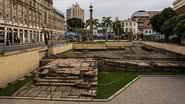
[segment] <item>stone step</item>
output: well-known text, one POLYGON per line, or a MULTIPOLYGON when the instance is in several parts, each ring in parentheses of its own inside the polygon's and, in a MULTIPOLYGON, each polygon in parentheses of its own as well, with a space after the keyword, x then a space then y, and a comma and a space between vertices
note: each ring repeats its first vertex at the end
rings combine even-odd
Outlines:
POLYGON ((50 79, 51 80, 45 79, 35 79, 36 82, 43 83, 45 82, 50 83, 79 83, 85 81, 81 79, 75 80, 64 80, 50 79))
POLYGON ((96 90, 91 90, 88 92, 83 92, 82 91, 81 96, 90 97, 96 97, 96 90))
POLYGON ((48 76, 44 78, 47 79, 52 79, 65 80, 77 80, 81 77, 77 76, 73 76, 63 77, 58 76, 56 77, 52 77, 48 76))
POLYGON ((88 89, 95 87, 98 85, 97 82, 87 83, 89 82, 82 82, 78 83, 78 81, 75 85, 77 88, 88 89))
POLYGON ((68 69, 70 70, 57 71, 55 72, 58 74, 62 74, 75 75, 80 75, 80 70, 74 70, 68 69))
POLYGON ((55 83, 41 82, 42 83, 39 82, 34 84, 37 86, 75 86, 75 84, 73 83, 55 83))

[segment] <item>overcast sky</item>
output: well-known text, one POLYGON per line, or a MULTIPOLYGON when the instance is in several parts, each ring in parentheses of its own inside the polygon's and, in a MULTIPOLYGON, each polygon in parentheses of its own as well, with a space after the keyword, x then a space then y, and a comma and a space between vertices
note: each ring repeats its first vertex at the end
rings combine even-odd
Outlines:
MULTIPOLYGON (((131 16, 133 13, 134 12, 138 10, 156 10, 158 11, 163 9, 167 7, 172 7, 172 3, 176 0, 93 0, 94 10, 94 16, 95 18, 99 18, 105 16, 112 16, 114 19, 117 15, 119 18, 120 19, 125 19, 131 16)), ((66 9, 71 7, 75 2, 78 2, 80 5, 85 11, 85 17, 86 19, 89 18, 89 6, 91 2, 91 0, 53 0, 54 2, 54 7, 55 7, 60 10, 65 14, 66 14, 66 9)))

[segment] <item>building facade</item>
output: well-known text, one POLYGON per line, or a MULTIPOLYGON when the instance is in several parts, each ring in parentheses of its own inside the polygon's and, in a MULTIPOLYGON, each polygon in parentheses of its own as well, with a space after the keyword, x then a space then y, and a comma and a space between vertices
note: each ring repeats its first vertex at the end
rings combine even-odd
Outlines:
POLYGON ((71 8, 67 9, 66 14, 67 12, 66 16, 67 20, 73 18, 79 18, 83 21, 84 21, 84 17, 85 11, 81 8, 80 7, 78 3, 74 4, 73 4, 71 8))
POLYGON ((134 36, 135 35, 138 33, 138 23, 137 22, 130 19, 122 21, 121 20, 121 25, 125 33, 131 32, 134 36))
POLYGON ((3 44, 8 45, 12 45, 20 43, 37 43, 44 42, 50 39, 54 36, 53 32, 54 33, 62 35, 64 30, 64 15, 53 9, 53 1, 51 0, 0 0, 0 43, 3 44))
POLYGON ((185 0, 175 0, 174 4, 173 2, 174 8, 174 10, 179 14, 185 14, 185 0))
POLYGON ((133 14, 131 18, 133 19, 131 20, 137 21, 138 25, 138 31, 144 34, 145 35, 149 35, 157 33, 153 30, 153 29, 150 23, 150 19, 154 16, 161 13, 159 12, 161 11, 146 11, 140 10, 142 11, 137 11, 133 14))

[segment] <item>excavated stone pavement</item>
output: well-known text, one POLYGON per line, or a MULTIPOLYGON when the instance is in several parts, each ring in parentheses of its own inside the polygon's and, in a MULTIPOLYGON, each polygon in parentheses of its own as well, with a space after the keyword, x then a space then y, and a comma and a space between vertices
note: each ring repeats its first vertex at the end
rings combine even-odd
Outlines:
POLYGON ((110 102, 80 102, 60 101, 54 101, 34 100, 24 100, 6 99, 0 99, 0 104, 184 104, 185 100, 185 77, 183 76, 179 76, 161 77, 157 76, 159 77, 154 76, 156 77, 142 77, 133 84, 110 102))

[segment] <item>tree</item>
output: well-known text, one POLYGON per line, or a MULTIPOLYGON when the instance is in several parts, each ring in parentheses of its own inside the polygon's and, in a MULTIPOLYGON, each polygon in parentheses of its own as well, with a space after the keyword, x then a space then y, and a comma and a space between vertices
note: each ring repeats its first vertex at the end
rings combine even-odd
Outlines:
POLYGON ((102 26, 105 30, 102 32, 106 33, 106 42, 107 40, 107 33, 108 27, 111 27, 113 22, 111 19, 113 17, 102 17, 102 23, 101 24, 102 26))
POLYGON ((160 16, 161 14, 161 19, 160 17, 161 21, 160 21, 163 25, 164 23, 164 22, 173 17, 177 15, 175 11, 174 12, 173 8, 169 7, 170 8, 166 8, 161 12, 160 16))
POLYGON ((67 20, 68 31, 77 32, 79 29, 84 28, 84 24, 85 25, 81 19, 79 18, 72 18, 67 20))
MULTIPOLYGON (((94 19, 93 22, 93 26, 94 24, 97 28, 100 24, 98 19, 94 19)), ((89 18, 86 22, 86 27, 90 26, 90 22, 91 22, 89 18)))
MULTIPOLYGON (((113 23, 113 31, 114 31, 114 33, 115 33, 116 37, 118 37, 118 40, 120 40, 120 36, 123 33, 123 29, 121 25, 121 22, 119 20, 117 20, 113 23)), ((114 37, 115 37, 115 36, 114 37)), ((115 38, 114 38, 115 39, 115 38)))
POLYGON ((86 29, 84 28, 82 29, 80 29, 81 37, 80 35, 80 40, 83 42, 88 40, 88 35, 86 35, 90 32, 86 29))
POLYGON ((178 42, 180 43, 182 37, 185 36, 185 19, 184 19, 180 21, 176 26, 174 30, 174 32, 178 37, 178 42))
POLYGON ((160 17, 161 19, 160 14, 158 14, 154 16, 150 19, 150 24, 151 24, 153 29, 157 32, 161 32, 161 28, 160 17))
POLYGON ((185 19, 185 15, 178 15, 180 16, 175 16, 169 19, 163 24, 162 29, 162 33, 164 33, 167 38, 172 35, 177 34, 178 34, 178 31, 177 33, 175 29, 179 22, 185 19))
POLYGON ((155 16, 150 19, 150 22, 154 30, 160 33, 166 32, 164 33, 166 40, 168 40, 169 34, 169 32, 167 32, 168 29, 172 27, 166 27, 166 28, 162 25, 166 25, 165 26, 171 22, 176 22, 171 20, 168 21, 168 19, 172 18, 177 15, 175 11, 171 8, 169 7, 170 8, 165 8, 161 13, 155 16), (168 22, 165 24, 164 24, 167 20, 168 22))
POLYGON ((167 20, 162 26, 162 33, 165 34, 166 38, 168 39, 169 36, 174 35, 174 31, 173 31, 179 21, 179 20, 178 16, 174 16, 176 17, 173 17, 167 20))
POLYGON ((113 17, 102 17, 102 23, 101 23, 104 28, 106 29, 105 33, 107 33, 108 26, 109 27, 111 27, 113 22, 111 19, 113 17))

